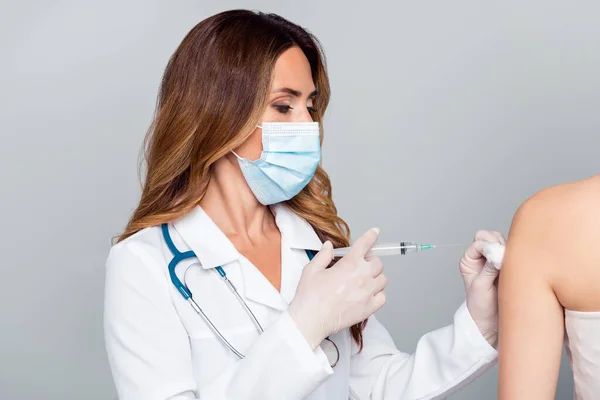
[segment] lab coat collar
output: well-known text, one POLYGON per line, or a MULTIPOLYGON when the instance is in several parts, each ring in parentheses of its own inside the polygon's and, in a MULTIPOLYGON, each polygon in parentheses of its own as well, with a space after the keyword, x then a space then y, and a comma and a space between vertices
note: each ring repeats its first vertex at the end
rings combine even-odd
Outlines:
MULTIPOLYGON (((174 222, 173 226, 187 245, 193 250, 204 269, 209 269, 228 264, 241 258, 240 254, 232 243, 200 206, 196 206, 192 211, 180 219, 174 222)), ((283 245, 290 248, 319 251, 323 244, 310 224, 283 204, 271 205, 271 210, 275 217, 276 223, 281 233, 283 245)))
POLYGON ((295 249, 310 250, 317 251, 321 249, 322 243, 311 225, 305 220, 296 214, 283 204, 277 204, 270 208, 275 217, 277 225, 281 233, 284 246, 295 249))
POLYGON ((210 269, 225 265, 234 261, 238 260, 241 256, 233 244, 208 215, 200 206, 196 206, 193 210, 180 219, 172 223, 175 229, 184 241, 196 255, 203 269, 210 269))

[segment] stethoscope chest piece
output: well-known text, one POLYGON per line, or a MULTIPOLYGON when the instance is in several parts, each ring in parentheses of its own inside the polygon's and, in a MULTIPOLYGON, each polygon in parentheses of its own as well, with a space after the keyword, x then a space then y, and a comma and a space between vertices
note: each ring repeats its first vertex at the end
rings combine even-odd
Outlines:
POLYGON ((336 344, 331 340, 331 339, 327 338, 321 343, 320 347, 327 357, 330 365, 333 369, 339 361, 339 350, 336 344))

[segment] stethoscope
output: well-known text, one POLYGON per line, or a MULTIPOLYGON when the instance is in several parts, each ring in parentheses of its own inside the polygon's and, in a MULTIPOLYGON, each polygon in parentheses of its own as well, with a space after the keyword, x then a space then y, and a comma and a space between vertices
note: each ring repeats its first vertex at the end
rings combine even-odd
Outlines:
MULTIPOLYGON (((241 359, 245 356, 239 351, 229 342, 195 301, 192 293, 187 286, 186 279, 187 273, 192 265, 184 272, 184 283, 179 279, 174 270, 178 264, 186 259, 197 258, 196 254, 191 250, 184 252, 180 252, 173 243, 167 223, 161 225, 163 237, 169 249, 174 256, 168 265, 168 269, 171 281, 176 288, 183 297, 191 306, 205 321, 214 333, 228 349, 241 359)), ((221 266, 217 266, 213 270, 221 279, 236 298, 239 303, 244 309, 260 333, 264 332, 262 326, 245 301, 240 295, 235 286, 228 278, 225 272, 221 266)), ((339 360, 339 350, 336 344, 332 340, 327 337, 321 345, 322 349, 327 356, 329 360, 336 360, 329 364, 334 368, 339 360)), ((314 253, 310 250, 305 250, 310 261, 314 257, 314 253)))

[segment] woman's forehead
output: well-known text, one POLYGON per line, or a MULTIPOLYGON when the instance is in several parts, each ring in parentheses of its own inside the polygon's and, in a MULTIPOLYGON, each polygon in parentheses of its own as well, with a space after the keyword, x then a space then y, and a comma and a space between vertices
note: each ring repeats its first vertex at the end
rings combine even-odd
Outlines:
POLYGON ((300 92, 303 96, 307 96, 315 90, 310 63, 300 48, 296 47, 292 47, 281 54, 275 65, 271 89, 274 91, 284 88, 288 88, 300 92))

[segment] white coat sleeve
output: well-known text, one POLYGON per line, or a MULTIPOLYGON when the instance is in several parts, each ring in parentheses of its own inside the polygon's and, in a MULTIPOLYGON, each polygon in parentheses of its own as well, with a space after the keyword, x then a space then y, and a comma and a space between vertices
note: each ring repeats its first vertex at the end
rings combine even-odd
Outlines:
POLYGON ((497 359, 497 352, 483 337, 470 315, 464 302, 454 315, 454 324, 426 334, 420 338, 414 353, 410 355, 400 352, 396 347, 387 330, 374 317, 370 317, 363 333, 364 345, 361 353, 353 352, 351 363, 351 377, 350 382, 351 390, 359 400, 420 400, 445 398, 466 386, 494 365, 497 359))
POLYGON ((195 384, 189 337, 175 309, 166 277, 157 262, 140 245, 123 242, 112 248, 106 264, 105 301, 104 321, 105 341, 109 362, 120 400, 169 400, 198 399, 202 400, 243 399, 302 399, 315 389, 329 376, 333 373, 326 356, 320 348, 313 352, 289 315, 285 313, 267 328, 246 353, 246 358, 237 362, 214 381, 200 388, 195 384))

